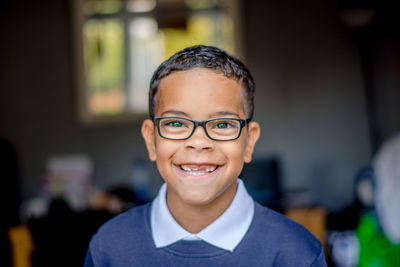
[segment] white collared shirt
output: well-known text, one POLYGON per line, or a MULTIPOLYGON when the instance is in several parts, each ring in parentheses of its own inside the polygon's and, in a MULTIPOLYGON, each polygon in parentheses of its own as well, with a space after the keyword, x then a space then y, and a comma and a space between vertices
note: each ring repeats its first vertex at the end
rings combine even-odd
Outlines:
POLYGON ((166 199, 166 184, 164 183, 160 189, 158 196, 153 201, 151 209, 151 227, 153 240, 157 248, 168 246, 180 240, 202 240, 219 248, 227 250, 232 252, 244 237, 252 221, 254 214, 254 201, 246 190, 242 181, 238 179, 237 191, 232 202, 222 215, 209 225, 198 233, 194 234, 188 232, 177 223, 171 214, 167 206, 166 199))

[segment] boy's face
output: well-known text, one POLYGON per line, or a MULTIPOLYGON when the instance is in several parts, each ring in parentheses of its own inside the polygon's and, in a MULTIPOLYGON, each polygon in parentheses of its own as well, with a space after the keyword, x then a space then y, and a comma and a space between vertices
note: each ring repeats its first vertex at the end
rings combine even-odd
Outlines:
MULTIPOLYGON (((193 205, 207 205, 218 199, 225 199, 229 201, 234 197, 236 190, 236 180, 242 169, 243 163, 251 161, 254 146, 259 136, 259 125, 255 122, 250 122, 248 126, 244 127, 239 138, 231 141, 214 141, 208 138, 202 127, 197 127, 191 137, 185 140, 168 140, 159 136, 156 128, 151 120, 145 120, 142 127, 142 133, 146 143, 150 159, 156 162, 159 172, 167 184, 167 197, 169 201, 173 199, 182 203, 193 205)), ((196 68, 191 70, 175 72, 162 79, 159 88, 157 106, 155 112, 156 117, 163 116, 177 116, 199 121, 222 117, 246 119, 244 108, 242 88, 240 83, 208 69, 196 68)))

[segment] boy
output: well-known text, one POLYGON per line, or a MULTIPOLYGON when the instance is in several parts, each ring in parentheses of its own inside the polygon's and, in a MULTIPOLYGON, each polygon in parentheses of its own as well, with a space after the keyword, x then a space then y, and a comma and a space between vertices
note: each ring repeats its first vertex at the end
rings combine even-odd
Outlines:
POLYGON ((154 74, 150 84, 149 103, 150 120, 145 120, 142 125, 142 134, 151 160, 156 162, 157 167, 165 183, 152 203, 133 209, 115 218, 101 227, 92 240, 86 258, 85 266, 326 266, 323 249, 319 242, 304 228, 267 208, 255 203, 246 191, 243 183, 238 177, 245 162, 250 163, 255 144, 260 134, 260 125, 251 120, 253 115, 254 82, 248 70, 240 61, 218 48, 206 46, 194 46, 182 50, 160 65, 154 74))

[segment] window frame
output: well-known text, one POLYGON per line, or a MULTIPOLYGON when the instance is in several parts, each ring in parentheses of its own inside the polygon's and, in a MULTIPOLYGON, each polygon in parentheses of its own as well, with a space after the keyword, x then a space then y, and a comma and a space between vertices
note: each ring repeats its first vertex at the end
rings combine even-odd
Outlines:
MULTIPOLYGON (((124 111, 120 113, 111 115, 93 114, 90 112, 88 103, 89 95, 86 85, 86 80, 84 63, 83 44, 83 28, 85 20, 85 16, 83 12, 83 2, 86 0, 72 0, 71 3, 72 32, 73 46, 74 87, 75 95, 75 108, 77 120, 82 124, 90 126, 95 125, 123 124, 132 123, 139 123, 148 117, 148 112, 140 112, 124 111)), ((232 3, 227 10, 232 17, 234 30, 234 45, 235 55, 244 60, 243 54, 242 21, 241 12, 242 8, 242 0, 230 0, 232 3)), ((129 55, 129 49, 126 57, 127 59, 129 55)))

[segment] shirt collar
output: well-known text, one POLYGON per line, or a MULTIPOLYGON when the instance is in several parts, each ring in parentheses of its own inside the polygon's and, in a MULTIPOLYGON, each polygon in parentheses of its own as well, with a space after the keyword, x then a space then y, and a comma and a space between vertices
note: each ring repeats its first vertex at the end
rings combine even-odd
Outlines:
POLYGON ((151 226, 153 239, 156 247, 164 247, 183 239, 188 240, 196 240, 200 239, 215 246, 232 252, 245 235, 252 221, 254 214, 254 201, 247 192, 242 181, 238 179, 237 191, 232 202, 225 212, 213 222, 197 234, 191 234, 180 226, 175 220, 169 211, 166 202, 166 184, 164 183, 161 188, 158 195, 153 201, 151 211, 151 226))

